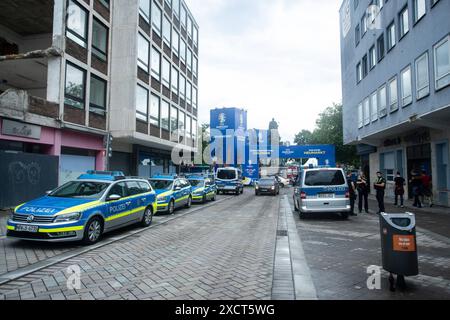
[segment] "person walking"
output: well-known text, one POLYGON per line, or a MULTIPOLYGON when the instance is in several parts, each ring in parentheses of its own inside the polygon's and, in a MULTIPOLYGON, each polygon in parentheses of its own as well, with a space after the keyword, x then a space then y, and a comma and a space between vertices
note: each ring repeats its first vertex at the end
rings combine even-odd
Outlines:
POLYGON ((397 206, 399 205, 398 198, 400 198, 400 207, 403 208, 404 208, 404 200, 405 188, 404 190, 405 183, 405 179, 401 176, 400 172, 397 172, 396 178, 394 179, 395 185, 395 206, 397 206))
POLYGON ((374 184, 374 187, 376 191, 376 198, 378 202, 379 210, 378 214, 384 213, 385 211, 385 207, 384 200, 386 185, 386 181, 381 172, 377 172, 377 180, 374 184))
POLYGON ((430 208, 433 207, 433 198, 432 183, 431 176, 427 174, 428 173, 424 170, 423 169, 421 177, 422 187, 422 204, 425 204, 425 199, 427 199, 429 204, 430 208))
POLYGON ((354 212, 356 196, 356 186, 353 180, 352 173, 351 171, 347 172, 347 182, 349 190, 350 204, 351 208, 350 215, 352 216, 356 216, 355 212, 354 212))
POLYGON ((361 174, 358 178, 356 185, 357 186, 358 196, 358 205, 359 213, 362 213, 363 208, 363 204, 364 204, 364 208, 366 213, 369 213, 368 200, 368 185, 367 180, 364 174, 361 174))
POLYGON ((418 208, 422 208, 422 204, 420 199, 422 192, 423 187, 422 182, 422 178, 420 174, 416 171, 414 170, 412 173, 412 177, 410 181, 411 186, 413 195, 414 197, 414 201, 413 206, 418 208))

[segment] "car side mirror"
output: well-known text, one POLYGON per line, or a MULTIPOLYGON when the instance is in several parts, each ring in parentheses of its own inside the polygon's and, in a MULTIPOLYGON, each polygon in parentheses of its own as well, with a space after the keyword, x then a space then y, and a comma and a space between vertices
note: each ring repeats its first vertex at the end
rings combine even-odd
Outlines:
POLYGON ((117 201, 121 199, 122 197, 120 195, 114 194, 112 195, 110 195, 107 199, 107 201, 117 201))

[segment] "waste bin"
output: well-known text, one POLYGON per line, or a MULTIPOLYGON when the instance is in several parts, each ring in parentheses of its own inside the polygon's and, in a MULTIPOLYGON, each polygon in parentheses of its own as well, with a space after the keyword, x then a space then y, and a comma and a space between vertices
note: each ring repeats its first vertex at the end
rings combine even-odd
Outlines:
POLYGON ((391 285, 391 290, 395 290, 394 283, 393 274, 397 274, 397 284, 401 289, 406 286, 404 279, 405 276, 414 276, 419 274, 418 265, 418 260, 416 236, 416 223, 414 213, 393 214, 381 213, 380 218, 381 246, 382 252, 382 259, 383 269, 391 273, 389 280, 391 285))

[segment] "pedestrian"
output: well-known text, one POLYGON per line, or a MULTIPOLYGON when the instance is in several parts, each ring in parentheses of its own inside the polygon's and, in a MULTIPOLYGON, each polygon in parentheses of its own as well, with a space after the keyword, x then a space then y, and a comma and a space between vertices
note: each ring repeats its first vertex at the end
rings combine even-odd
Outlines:
POLYGON ((404 190, 405 183, 405 179, 402 177, 400 172, 397 172, 396 178, 394 179, 395 185, 395 206, 397 206, 399 205, 398 198, 400 198, 400 207, 403 208, 404 208, 404 200, 405 188, 404 190))
POLYGON ((358 205, 359 213, 362 213, 363 208, 363 204, 364 204, 364 208, 366 213, 369 213, 368 202, 368 193, 369 193, 367 180, 364 174, 360 174, 358 178, 356 185, 357 185, 358 197, 358 205))
POLYGON ((347 173, 347 182, 349 190, 349 194, 351 210, 350 213, 351 216, 356 216, 355 212, 354 212, 356 197, 356 186, 353 180, 352 173, 353 172, 349 171, 347 173))
POLYGON ((384 213, 385 211, 385 207, 384 200, 386 185, 386 181, 381 172, 377 172, 377 180, 374 184, 374 187, 376 191, 376 198, 378 202, 379 210, 378 214, 384 213))
POLYGON ((412 192, 414 199, 413 207, 422 208, 422 204, 420 199, 421 197, 423 187, 421 175, 415 170, 413 170, 412 173, 412 177, 410 181, 412 192))
POLYGON ((433 207, 433 198, 432 183, 431 176, 427 174, 426 170, 422 170, 421 180, 422 182, 422 204, 424 204, 426 198, 428 201, 428 205, 429 203, 430 208, 433 207))

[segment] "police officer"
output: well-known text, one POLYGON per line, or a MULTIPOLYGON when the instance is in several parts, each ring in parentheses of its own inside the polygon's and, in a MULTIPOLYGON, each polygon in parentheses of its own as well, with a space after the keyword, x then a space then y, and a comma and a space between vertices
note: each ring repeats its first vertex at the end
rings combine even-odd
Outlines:
POLYGON ((386 181, 381 172, 377 172, 377 180, 374 184, 374 187, 376 191, 376 198, 378 202, 379 210, 378 214, 379 213, 385 212, 384 198, 385 194, 386 185, 386 181))
POLYGON ((355 212, 354 212, 356 196, 356 186, 353 180, 352 173, 350 170, 348 173, 347 171, 347 181, 349 190, 350 200, 351 210, 350 215, 352 216, 356 216, 355 212))

